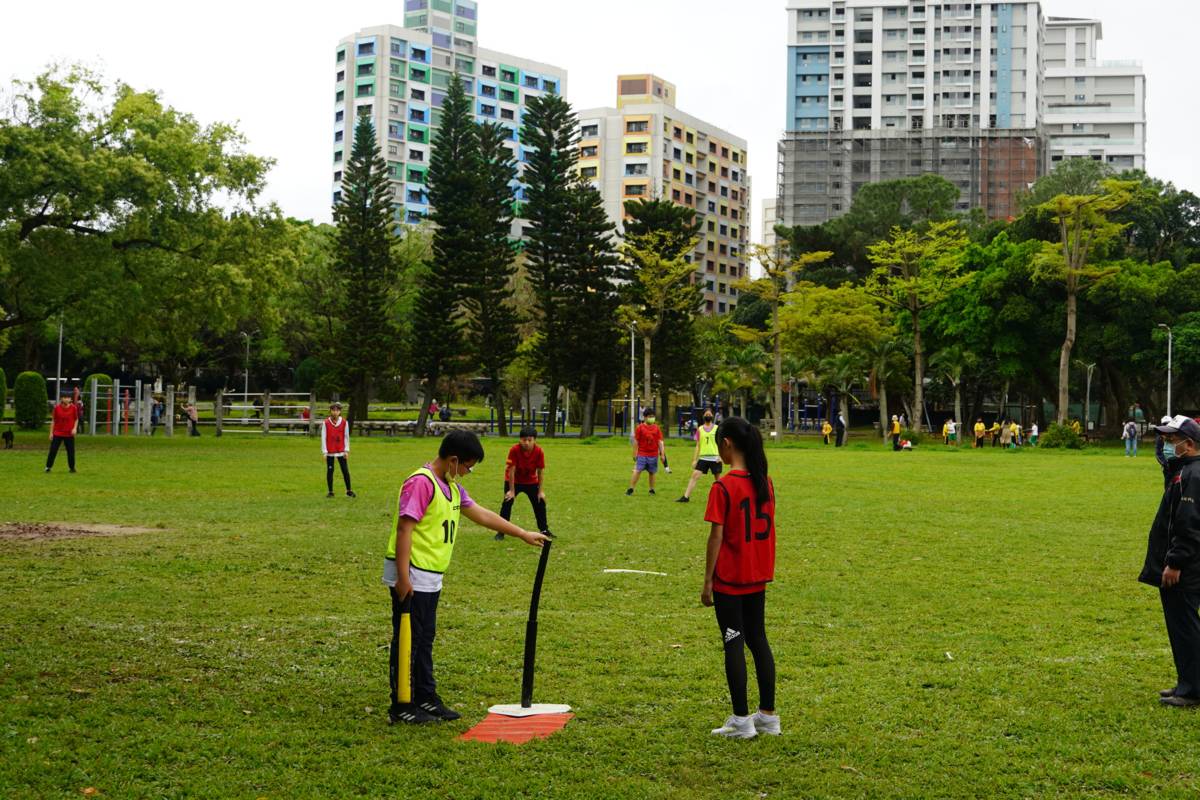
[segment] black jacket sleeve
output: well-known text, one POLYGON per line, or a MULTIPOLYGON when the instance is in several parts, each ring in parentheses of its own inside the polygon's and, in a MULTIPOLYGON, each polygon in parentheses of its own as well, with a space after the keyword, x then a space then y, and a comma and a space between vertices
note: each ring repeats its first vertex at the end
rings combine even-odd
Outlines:
POLYGON ((1180 500, 1172 521, 1171 540, 1165 559, 1167 565, 1175 569, 1195 568, 1200 551, 1200 507, 1196 504, 1200 497, 1200 478, 1193 469, 1187 469, 1183 475, 1183 480, 1180 485, 1180 500))

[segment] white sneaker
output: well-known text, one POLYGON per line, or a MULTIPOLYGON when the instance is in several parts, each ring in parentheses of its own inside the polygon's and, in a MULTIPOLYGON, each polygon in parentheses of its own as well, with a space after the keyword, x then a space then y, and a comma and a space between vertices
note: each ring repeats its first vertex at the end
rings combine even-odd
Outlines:
POLYGON ((751 716, 744 716, 731 715, 726 721, 722 727, 712 730, 712 734, 729 738, 745 739, 754 738, 758 734, 751 716))
POLYGON ((777 736, 781 734, 780 719, 778 715, 767 715, 760 711, 756 711, 751 718, 754 727, 757 733, 777 736))

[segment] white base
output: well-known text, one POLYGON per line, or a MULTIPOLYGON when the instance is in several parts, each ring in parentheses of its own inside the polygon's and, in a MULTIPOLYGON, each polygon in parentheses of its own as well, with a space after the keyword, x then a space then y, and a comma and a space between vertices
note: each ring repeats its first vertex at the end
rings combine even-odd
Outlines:
POLYGON ((569 705, 555 704, 532 704, 530 708, 525 708, 518 704, 505 704, 503 705, 495 705, 489 708, 487 712, 512 717, 524 717, 540 715, 567 713, 572 709, 569 705))

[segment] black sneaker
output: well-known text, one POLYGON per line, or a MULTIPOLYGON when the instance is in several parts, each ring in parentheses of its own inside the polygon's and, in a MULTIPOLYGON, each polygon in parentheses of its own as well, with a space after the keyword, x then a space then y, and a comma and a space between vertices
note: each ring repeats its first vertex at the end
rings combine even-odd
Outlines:
POLYGON ((1176 693, 1176 689, 1177 688, 1173 687, 1169 689, 1160 690, 1158 693, 1160 698, 1173 697, 1176 693))
POLYGON ((49 473, 51 472, 51 468, 47 467, 44 470, 45 473, 49 473))
POLYGON ((326 496, 327 500, 329 498, 334 498, 335 496, 333 492, 328 492, 326 496))
POLYGON ((496 533, 494 536, 494 540, 498 542, 502 542, 506 536, 502 533, 496 533))
POLYGON ((352 491, 351 490, 347 490, 346 495, 347 497, 352 498, 356 498, 356 494, 352 491))
MULTIPOLYGON (((635 493, 634 492, 633 488, 629 488, 625 491, 626 496, 631 496, 635 493)), ((49 472, 49 469, 47 469, 47 472, 49 472)))
POLYGON ((389 725, 402 724, 424 724, 439 721, 438 717, 433 716, 416 704, 404 704, 389 710, 388 717, 389 725))
POLYGON ((74 474, 78 471, 75 470, 77 469, 71 468, 69 469, 69 473, 74 474))
POLYGON ((1200 698, 1183 696, 1175 694, 1168 697, 1160 697, 1159 701, 1162 705, 1183 708, 1190 708, 1200 706, 1200 698))
POLYGON ((686 503, 690 502, 690 498, 686 496, 682 496, 675 501, 678 503, 686 503))
POLYGON ((650 489, 648 492, 648 494, 652 496, 656 494, 656 493, 654 489, 650 489))
POLYGON ((419 704, 419 709, 436 718, 445 721, 454 721, 460 719, 462 715, 458 712, 445 706, 443 702, 439 698, 432 701, 426 701, 419 704))

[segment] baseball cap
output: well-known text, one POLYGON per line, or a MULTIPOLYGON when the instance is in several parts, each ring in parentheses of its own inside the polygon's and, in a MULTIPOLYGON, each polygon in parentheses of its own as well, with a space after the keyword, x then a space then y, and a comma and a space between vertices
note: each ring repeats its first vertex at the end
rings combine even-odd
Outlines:
POLYGON ((1169 423, 1163 425, 1155 426, 1156 430, 1161 433, 1182 435, 1196 442, 1200 442, 1200 423, 1189 417, 1181 415, 1177 415, 1171 419, 1169 423))

